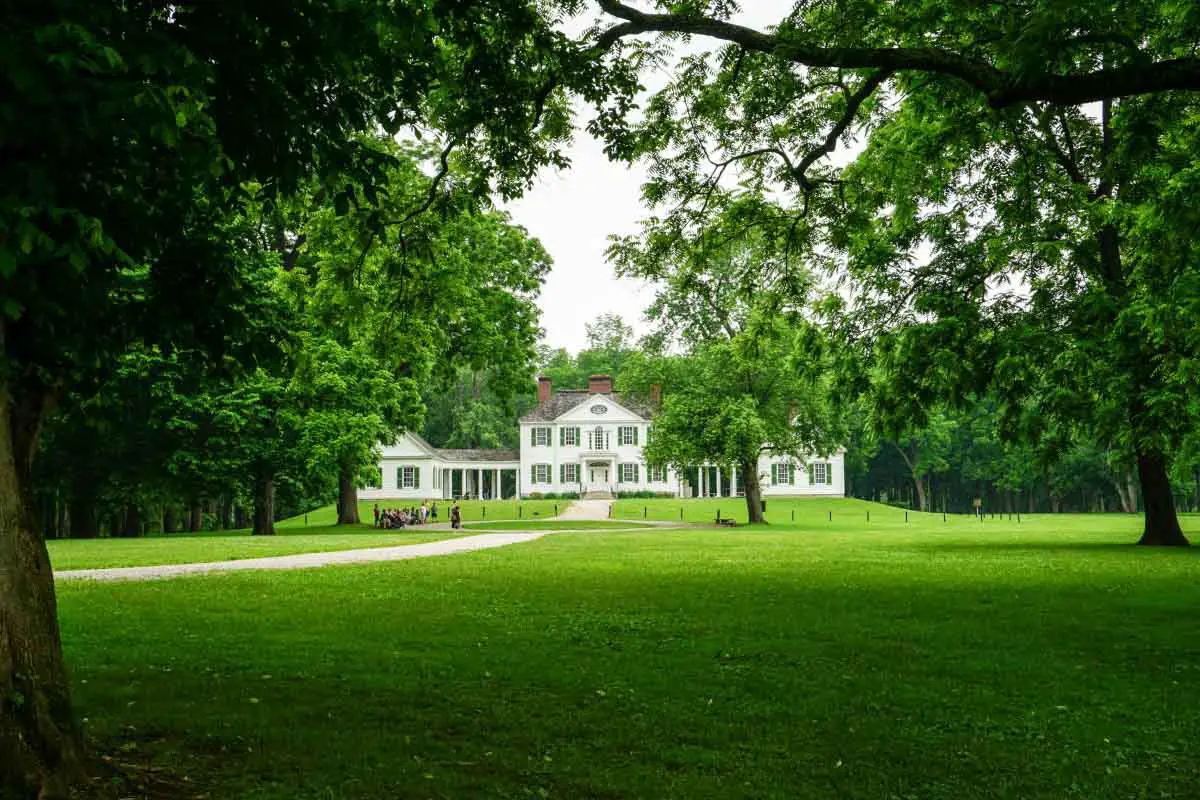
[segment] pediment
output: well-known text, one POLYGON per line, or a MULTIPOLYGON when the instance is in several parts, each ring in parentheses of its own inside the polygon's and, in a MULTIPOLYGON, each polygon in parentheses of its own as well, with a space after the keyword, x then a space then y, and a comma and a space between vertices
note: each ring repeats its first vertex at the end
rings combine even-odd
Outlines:
POLYGON ((386 459, 407 458, 431 458, 436 456, 420 438, 411 433, 406 432, 399 437, 395 443, 382 445, 381 449, 382 457, 386 459))
POLYGON ((605 424, 639 422, 644 423, 649 421, 626 408, 608 395, 590 395, 574 407, 557 418, 556 423, 576 423, 582 425, 601 425, 605 424))

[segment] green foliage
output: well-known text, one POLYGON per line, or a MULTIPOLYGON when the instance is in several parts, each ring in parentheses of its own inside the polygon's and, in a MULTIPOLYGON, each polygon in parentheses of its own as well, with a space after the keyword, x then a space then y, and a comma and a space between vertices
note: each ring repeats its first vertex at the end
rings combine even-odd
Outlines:
POLYGON ((722 196, 713 199, 720 209, 711 223, 681 232, 672 222, 649 221, 641 238, 615 238, 609 254, 621 275, 655 281, 659 289, 647 315, 658 324, 645 352, 627 361, 627 385, 647 395, 655 384, 662 388, 663 404, 651 427, 644 453, 647 462, 682 469, 705 463, 738 467, 747 482, 747 506, 757 505, 759 455, 765 452, 803 456, 831 452, 840 446, 841 423, 829 403, 826 340, 809 309, 811 273, 790 261, 781 241, 769 232, 746 230, 745 218, 762 210, 755 200, 722 196), (684 355, 666 355, 675 343, 684 348, 684 355))
POLYGON ((636 351, 632 328, 617 314, 601 314, 592 321, 585 324, 588 345, 574 356, 563 349, 543 345, 538 348, 537 362, 539 376, 549 377, 556 388, 569 389, 586 389, 591 375, 608 375, 612 377, 614 387, 619 391, 623 391, 626 383, 624 372, 626 363, 636 351))
MULTIPOLYGON (((833 290, 820 306, 828 323, 849 343, 837 370, 848 399, 870 391, 874 416, 884 430, 927 429, 930 414, 989 396, 999 401, 1003 436, 1046 452, 1083 437, 1138 468, 1148 498, 1147 541, 1183 543, 1171 506, 1167 470, 1172 456, 1199 425, 1200 411, 1190 390, 1200 349, 1194 312, 1200 292, 1192 227, 1196 213, 1182 199, 1196 187, 1197 94, 1163 89, 1200 86, 1200 64, 1191 53, 1200 19, 1170 3, 1150 1, 1115 8, 1101 3, 960 5, 795 4, 773 32, 757 34, 725 24, 719 4, 677 7, 660 4, 664 14, 646 15, 618 2, 604 3, 607 12, 627 22, 618 33, 697 32, 725 49, 681 57, 667 87, 648 101, 644 117, 612 134, 624 156, 649 161, 645 196, 658 211, 642 240, 644 250, 665 255, 692 248, 705 230, 735 231, 728 221, 735 209, 740 231, 774 243, 772 249, 829 271, 833 290), (1187 81, 1157 84, 1150 74, 1159 68, 1189 72, 1187 81), (827 158, 838 146, 855 143, 850 158, 827 158)), ((761 273, 770 285, 787 263, 763 262, 761 273)))

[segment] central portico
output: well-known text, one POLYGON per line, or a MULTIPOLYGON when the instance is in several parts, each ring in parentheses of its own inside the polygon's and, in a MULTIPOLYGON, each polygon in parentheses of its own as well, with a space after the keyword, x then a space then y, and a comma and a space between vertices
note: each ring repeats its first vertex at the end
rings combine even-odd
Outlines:
MULTIPOLYGON (((645 442, 655 398, 649 403, 613 392, 609 376, 597 375, 590 378, 588 390, 553 391, 549 379, 539 379, 539 405, 522 419, 521 461, 526 467, 524 493, 576 492, 593 497, 612 496, 619 492, 651 489, 651 477, 642 463, 641 449, 645 442)), ((661 476, 662 492, 670 491, 664 470, 661 476)))

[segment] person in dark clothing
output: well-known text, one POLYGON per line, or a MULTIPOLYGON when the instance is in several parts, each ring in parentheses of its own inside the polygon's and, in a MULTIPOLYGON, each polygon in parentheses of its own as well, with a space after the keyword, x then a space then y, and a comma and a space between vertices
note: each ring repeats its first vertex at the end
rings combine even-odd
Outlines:
POLYGON ((450 512, 450 519, 453 530, 461 528, 461 511, 457 503, 455 503, 450 512))
POLYGON ((379 527, 380 523, 380 518, 381 514, 380 509, 378 504, 375 504, 373 509, 374 519, 374 523, 375 527, 379 527))

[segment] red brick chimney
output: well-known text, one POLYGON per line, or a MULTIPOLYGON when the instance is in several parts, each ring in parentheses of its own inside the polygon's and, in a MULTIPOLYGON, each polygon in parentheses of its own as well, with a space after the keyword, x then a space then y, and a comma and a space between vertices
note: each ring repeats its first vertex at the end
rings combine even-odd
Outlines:
POLYGON ((546 376, 539 376, 538 381, 538 404, 543 405, 548 401, 552 393, 552 379, 546 376))
POLYGON ((650 396, 652 404, 655 408, 661 407, 661 397, 662 389, 661 384, 655 383, 650 387, 650 396))
POLYGON ((589 394, 608 394, 612 392, 612 380, 610 375, 593 375, 589 377, 589 386, 588 388, 589 394))

